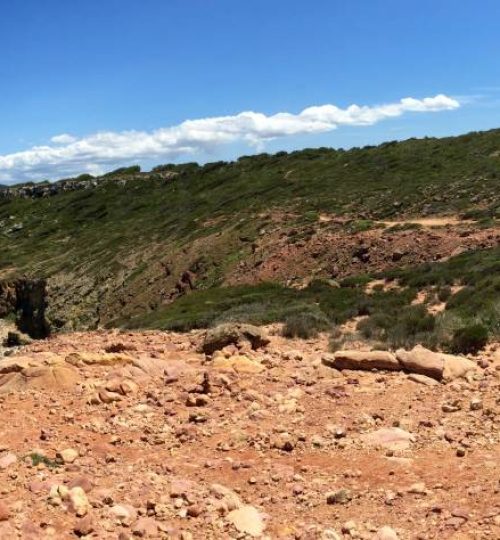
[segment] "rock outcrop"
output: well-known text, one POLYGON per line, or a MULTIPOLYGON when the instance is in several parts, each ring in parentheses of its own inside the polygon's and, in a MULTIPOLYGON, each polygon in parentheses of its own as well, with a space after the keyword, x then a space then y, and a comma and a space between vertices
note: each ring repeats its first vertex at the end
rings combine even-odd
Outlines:
POLYGON ((252 349, 257 349, 265 346, 269 343, 269 339, 265 331, 261 328, 248 324, 238 324, 226 323, 218 326, 207 331, 205 337, 202 347, 202 351, 207 354, 211 354, 218 350, 222 349, 227 346, 232 344, 241 346, 246 343, 250 345, 252 349))
POLYGON ((45 279, 32 279, 20 278, 0 282, 0 318, 4 318, 12 314, 16 316, 16 323, 19 329, 23 332, 34 338, 43 338, 50 334, 50 328, 46 319, 47 297, 47 284, 45 279))
POLYGON ((438 380, 449 381, 463 376, 477 368, 475 363, 463 357, 454 355, 431 351, 418 344, 410 351, 406 351, 402 349, 396 351, 396 356, 399 361, 405 370, 427 376, 438 380))
POLYGON ((394 370, 400 370, 401 366, 394 354, 387 351, 352 351, 346 350, 336 352, 331 362, 333 367, 340 369, 358 369, 369 370, 373 369, 394 370))
POLYGON ((57 389, 61 389, 73 387, 80 379, 79 373, 65 362, 65 358, 55 354, 42 354, 37 357, 27 356, 14 357, 11 359, 3 360, 0 364, 0 394, 15 391, 24 391, 28 389, 46 390, 57 389))
POLYGON ((395 371, 402 370, 431 378, 435 380, 447 382, 464 376, 477 368, 475 363, 463 357, 428 350, 421 345, 417 345, 410 352, 400 348, 395 354, 387 351, 360 351, 348 350, 338 351, 333 354, 325 354, 322 359, 323 364, 337 369, 368 370, 374 369, 395 371))

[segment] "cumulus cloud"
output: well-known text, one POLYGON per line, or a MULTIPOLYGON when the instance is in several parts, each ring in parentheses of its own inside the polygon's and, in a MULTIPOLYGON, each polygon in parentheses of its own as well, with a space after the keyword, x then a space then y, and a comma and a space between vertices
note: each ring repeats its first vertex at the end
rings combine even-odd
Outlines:
POLYGON ((69 134, 63 134, 55 136, 51 137, 51 142, 57 144, 69 144, 76 141, 78 139, 77 138, 69 134))
POLYGON ((36 146, 27 150, 0 156, 0 180, 19 181, 43 177, 60 177, 87 172, 95 172, 133 161, 171 159, 194 153, 213 152, 218 146, 238 142, 243 142, 253 146, 261 146, 267 141, 288 136, 323 133, 331 131, 342 125, 369 126, 385 119, 397 117, 408 112, 433 112, 456 109, 461 104, 453 98, 442 94, 421 99, 405 98, 398 102, 373 106, 352 105, 344 109, 331 104, 309 107, 297 114, 283 112, 272 115, 248 111, 236 115, 187 120, 176 126, 161 128, 151 132, 137 131, 113 132, 102 132, 81 138, 66 134, 52 137, 50 145, 36 146))

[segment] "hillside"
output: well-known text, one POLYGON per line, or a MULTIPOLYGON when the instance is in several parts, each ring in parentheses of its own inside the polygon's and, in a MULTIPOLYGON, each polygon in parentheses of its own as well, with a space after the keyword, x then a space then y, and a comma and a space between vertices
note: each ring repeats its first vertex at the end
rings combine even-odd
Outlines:
POLYGON ((79 189, 30 188, 22 193, 5 192, 0 201, 0 266, 3 282, 4 315, 10 307, 39 316, 42 311, 47 331, 119 326, 187 329, 223 320, 281 321, 300 312, 310 313, 313 319, 339 325, 355 317, 384 312, 390 319, 376 324, 372 334, 390 325, 400 309, 419 310, 418 303, 449 304, 447 312, 454 314, 453 328, 480 320, 495 335, 498 331, 499 290, 500 130, 443 139, 414 139, 345 151, 324 148, 240 158, 237 162, 162 166, 146 174, 130 169, 98 179, 79 177, 79 189), (30 297, 33 280, 43 280, 47 295, 35 305, 20 301, 8 302, 9 295, 30 297), (375 294, 366 294, 365 285, 380 279, 397 281, 398 288, 376 287, 375 294), (473 299, 480 304, 478 309, 469 308, 473 299))
POLYGON ((347 151, 323 149, 242 158, 234 163, 167 165, 143 174, 134 166, 97 178, 82 176, 53 183, 25 184, 0 190, 0 400, 3 416, 0 437, 0 539, 227 539, 340 540, 490 539, 500 537, 498 482, 500 364, 500 130, 454 138, 415 140, 347 151))

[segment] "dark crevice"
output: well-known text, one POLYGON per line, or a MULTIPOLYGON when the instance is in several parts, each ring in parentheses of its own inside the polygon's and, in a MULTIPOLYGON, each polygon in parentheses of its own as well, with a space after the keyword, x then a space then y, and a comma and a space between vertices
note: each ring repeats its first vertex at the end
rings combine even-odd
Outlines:
POLYGON ((31 337, 37 339, 42 339, 46 337, 50 334, 50 326, 45 317, 47 305, 47 284, 45 279, 29 279, 21 278, 14 280, 0 282, 0 318, 11 317, 15 317, 15 321, 18 328, 22 332, 27 334, 31 337))

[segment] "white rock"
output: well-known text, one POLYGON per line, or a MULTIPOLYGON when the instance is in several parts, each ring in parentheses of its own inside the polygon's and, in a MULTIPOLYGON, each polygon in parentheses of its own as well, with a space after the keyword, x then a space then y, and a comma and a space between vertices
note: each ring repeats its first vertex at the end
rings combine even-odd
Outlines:
POLYGON ((236 529, 240 532, 248 534, 251 536, 256 537, 261 536, 265 529, 265 524, 262 515, 255 507, 249 505, 245 505, 230 512, 227 517, 228 521, 233 524, 236 529))
POLYGON ((388 526, 384 526, 378 530, 374 538, 374 540, 399 540, 399 538, 396 532, 392 528, 388 526))
POLYGON ((57 453, 56 458, 60 461, 65 464, 70 464, 74 462, 79 456, 79 454, 77 450, 70 448, 61 451, 57 453))

